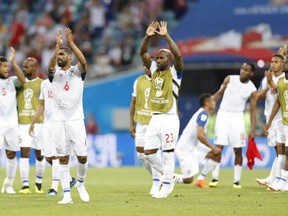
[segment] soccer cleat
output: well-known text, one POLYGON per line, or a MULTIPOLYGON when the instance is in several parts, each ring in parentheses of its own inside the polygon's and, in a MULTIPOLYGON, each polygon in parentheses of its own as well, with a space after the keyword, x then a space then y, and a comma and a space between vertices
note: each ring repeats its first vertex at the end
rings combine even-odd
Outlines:
POLYGON ((59 200, 58 204, 63 205, 69 204, 73 204, 73 200, 70 198, 64 196, 64 197, 60 202, 59 200))
POLYGON ((169 195, 169 189, 168 184, 165 188, 165 186, 162 186, 161 190, 156 193, 152 195, 152 198, 158 198, 156 199, 167 198, 169 195))
POLYGON ((241 189, 242 187, 239 182, 234 182, 233 184, 233 188, 236 189, 241 189))
POLYGON ((194 184, 194 186, 202 188, 209 188, 206 184, 205 180, 196 180, 194 184))
POLYGON ((39 194, 43 194, 44 192, 42 188, 39 189, 35 184, 35 193, 39 194))
POLYGON ((80 186, 76 184, 75 186, 79 193, 80 197, 83 202, 89 202, 90 198, 89 195, 86 190, 83 184, 80 186))
POLYGON ((71 177, 72 179, 70 182, 70 189, 77 183, 77 179, 73 177, 71 177))
POLYGON ((15 190, 13 188, 11 184, 10 186, 6 177, 3 183, 3 185, 1 189, 1 193, 5 193, 6 192, 8 194, 16 194, 15 190))
POLYGON ((255 179, 256 183, 258 183, 261 187, 262 185, 267 187, 271 185, 272 183, 272 179, 269 177, 262 179, 257 178, 255 179))
POLYGON ((218 187, 218 180, 214 179, 211 179, 213 180, 209 183, 209 187, 213 187, 214 188, 218 187))
POLYGON ((278 191, 279 189, 279 182, 280 182, 279 178, 276 178, 271 185, 268 186, 268 188, 272 191, 278 191))
POLYGON ((155 193, 159 192, 159 191, 161 187, 161 185, 158 181, 158 184, 154 183, 151 188, 149 193, 150 195, 154 195, 155 193))
POLYGON ((22 189, 17 193, 22 194, 31 194, 31 191, 28 186, 23 186, 22 189))
POLYGON ((48 192, 47 196, 57 196, 57 191, 55 191, 52 187, 48 192))

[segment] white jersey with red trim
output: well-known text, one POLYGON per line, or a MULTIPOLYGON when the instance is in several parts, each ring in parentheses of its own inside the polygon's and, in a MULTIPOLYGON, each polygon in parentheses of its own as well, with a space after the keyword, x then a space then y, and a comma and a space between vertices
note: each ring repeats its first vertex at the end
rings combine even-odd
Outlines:
POLYGON ((83 104, 82 99, 83 97, 84 79, 82 79, 81 73, 77 65, 75 65, 66 70, 56 67, 51 87, 52 87, 52 91, 54 104, 54 109, 53 120, 57 121, 61 121, 74 120, 84 119, 83 108, 83 104))

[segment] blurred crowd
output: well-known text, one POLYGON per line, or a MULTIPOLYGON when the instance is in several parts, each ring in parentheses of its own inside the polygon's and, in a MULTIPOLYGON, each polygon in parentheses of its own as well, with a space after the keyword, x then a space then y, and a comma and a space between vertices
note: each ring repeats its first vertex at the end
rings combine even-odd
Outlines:
MULTIPOLYGON (((139 62, 137 53, 139 44, 143 36, 148 25, 155 20, 164 20, 168 22, 168 28, 173 28, 184 15, 193 1, 185 0, 0 0, 0 55, 7 56, 10 45, 14 47, 17 53, 16 58, 17 63, 21 65, 24 59, 29 56, 35 57, 41 65, 40 77, 46 78, 45 71, 55 46, 55 37, 57 29, 67 27, 71 28, 75 37, 74 40, 89 62, 89 79, 106 76, 124 71, 136 66, 139 62)), ((158 40, 152 41, 152 46, 157 46, 158 40)))

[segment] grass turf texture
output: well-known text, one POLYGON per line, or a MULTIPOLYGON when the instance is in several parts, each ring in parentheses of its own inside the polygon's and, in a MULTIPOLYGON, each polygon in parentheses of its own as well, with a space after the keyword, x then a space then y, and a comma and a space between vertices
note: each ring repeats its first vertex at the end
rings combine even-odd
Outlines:
MULTIPOLYGON (((252 170, 244 169, 242 174, 241 189, 232 189, 233 177, 233 169, 220 169, 220 178, 218 188, 203 189, 197 188, 192 185, 177 184, 168 198, 164 199, 153 199, 149 194, 151 183, 151 179, 146 170, 140 167, 129 167, 98 169, 96 168, 89 168, 86 184, 87 191, 90 195, 90 203, 84 203, 82 202, 75 188, 72 189, 72 196, 74 204, 61 206, 56 203, 62 199, 60 183, 57 197, 49 197, 45 195, 51 184, 51 167, 46 169, 43 185, 45 191, 44 195, 34 194, 35 172, 35 168, 30 168, 30 187, 32 194, 25 195, 15 194, 17 195, 0 194, 0 201, 1 215, 39 215, 43 216, 50 215, 100 215, 126 215, 155 215, 159 216, 176 215, 277 215, 283 215, 287 213, 287 208, 288 192, 267 192, 265 187, 257 185, 254 178, 267 176, 269 170, 252 170)), ((18 192, 21 187, 19 173, 18 171, 14 185, 14 189, 18 192)), ((0 183, 2 186, 5 169, 0 169, 1 178, 0 183)), ((76 177, 76 168, 71 168, 71 174, 76 177)), ((207 178, 208 184, 211 178, 207 178)))

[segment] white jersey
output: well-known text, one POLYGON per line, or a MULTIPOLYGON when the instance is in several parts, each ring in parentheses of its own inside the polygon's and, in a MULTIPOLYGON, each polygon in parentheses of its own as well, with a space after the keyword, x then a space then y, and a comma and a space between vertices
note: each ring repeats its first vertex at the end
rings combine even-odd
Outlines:
POLYGON ((230 75, 230 80, 224 93, 221 104, 220 105, 220 110, 226 111, 229 112, 242 112, 245 110, 245 106, 247 101, 250 97, 252 92, 256 91, 256 88, 250 79, 248 83, 242 83, 240 80, 240 75, 230 75))
POLYGON ((41 83, 41 87, 40 91, 39 100, 44 100, 44 123, 51 122, 53 117, 52 115, 53 113, 54 108, 52 92, 51 86, 51 82, 47 79, 41 83))
POLYGON ((204 129, 205 134, 207 132, 208 122, 208 115, 206 111, 202 108, 201 108, 196 111, 196 112, 191 118, 188 123, 184 129, 177 145, 177 148, 183 148, 185 145, 187 150, 192 151, 194 150, 198 143, 197 132, 197 130, 198 126, 202 126, 204 129))
MULTIPOLYGON (((181 84, 182 74, 183 73, 180 73, 178 74, 174 66, 174 64, 170 69, 172 75, 172 79, 176 82, 173 82, 173 95, 177 95, 177 97, 179 96, 179 92, 181 84)), ((175 96, 173 96, 173 104, 172 109, 166 114, 177 114, 177 102, 175 96)), ((152 74, 157 70, 157 63, 156 61, 152 61, 151 63, 150 70, 152 74)))
POLYGON ((84 119, 83 108, 83 104, 82 99, 83 95, 84 81, 81 76, 81 73, 77 65, 72 66, 67 70, 63 70, 57 66, 55 72, 51 87, 53 96, 54 105, 54 109, 53 120, 58 121, 63 121, 84 119))
POLYGON ((0 128, 2 128, 13 125, 18 125, 17 105, 16 94, 16 90, 15 88, 14 81, 18 78, 15 76, 4 79, 0 79, 0 128))
MULTIPOLYGON (((272 111, 273 106, 277 98, 277 92, 272 90, 273 89, 269 89, 269 90, 266 94, 265 101, 265 105, 264 114, 266 118, 266 121, 268 121, 272 111)), ((260 85, 259 90, 263 90, 267 88, 267 79, 265 76, 262 80, 260 85)), ((273 82, 277 85, 279 79, 285 76, 285 75, 283 72, 280 76, 276 77, 273 74, 272 80, 273 78, 273 82)), ((281 109, 279 109, 274 119, 278 119, 282 118, 281 113, 281 109)))

